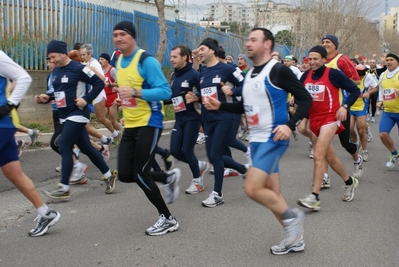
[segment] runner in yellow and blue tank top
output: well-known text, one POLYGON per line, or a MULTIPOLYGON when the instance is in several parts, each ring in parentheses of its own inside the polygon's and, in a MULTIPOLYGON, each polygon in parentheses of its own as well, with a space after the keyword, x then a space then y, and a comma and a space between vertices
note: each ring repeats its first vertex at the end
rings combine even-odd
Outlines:
POLYGON ((119 181, 126 183, 137 183, 150 201, 158 209, 159 217, 157 222, 146 230, 147 235, 161 235, 178 230, 179 224, 171 214, 155 181, 165 184, 166 203, 172 203, 177 199, 179 191, 178 183, 181 175, 180 169, 174 169, 166 173, 150 172, 157 144, 163 128, 163 100, 169 100, 171 96, 171 89, 156 59, 136 45, 136 31, 132 22, 123 21, 114 26, 113 37, 114 43, 121 53, 116 64, 118 85, 116 89, 119 93, 122 105, 125 129, 121 139, 118 155, 118 161, 119 181))
POLYGON ((384 111, 381 116, 379 126, 379 134, 382 142, 391 153, 389 160, 386 164, 386 167, 393 168, 396 162, 399 158, 398 152, 390 135, 390 133, 395 124, 399 127, 399 56, 393 53, 389 53, 386 57, 386 61, 387 71, 381 74, 379 82, 379 98, 376 106, 381 110, 382 106, 384 111))
POLYGON ((366 73, 366 69, 364 65, 360 64, 355 67, 361 79, 361 81, 358 86, 362 92, 359 96, 355 103, 351 106, 350 111, 351 117, 350 119, 351 123, 350 130, 351 141, 359 146, 361 145, 362 149, 362 154, 363 160, 367 162, 369 159, 369 154, 367 149, 368 141, 368 125, 366 119, 367 113, 369 106, 369 101, 370 95, 378 90, 378 82, 373 75, 366 73), (355 124, 359 137, 358 139, 355 129, 355 124))
POLYGON ((26 71, 22 67, 18 65, 2 51, 0 49, 0 141, 0 167, 5 177, 9 179, 28 200, 34 205, 38 212, 38 221, 35 227, 29 231, 29 236, 40 236, 46 233, 50 227, 56 224, 61 219, 61 214, 56 211, 50 209, 43 201, 36 189, 32 181, 22 170, 21 164, 18 157, 17 148, 14 137, 19 120, 16 110, 18 106, 28 90, 31 83, 32 79, 26 71), (16 85, 10 96, 9 94, 9 87, 10 79, 14 81, 16 85))

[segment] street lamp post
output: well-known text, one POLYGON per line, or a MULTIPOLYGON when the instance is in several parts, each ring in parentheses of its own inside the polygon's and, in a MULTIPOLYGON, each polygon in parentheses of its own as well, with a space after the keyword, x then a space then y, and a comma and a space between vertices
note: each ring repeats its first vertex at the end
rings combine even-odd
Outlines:
POLYGON ((146 4, 146 14, 148 14, 147 8, 148 6, 148 2, 149 4, 150 0, 144 0, 144 1, 146 4))

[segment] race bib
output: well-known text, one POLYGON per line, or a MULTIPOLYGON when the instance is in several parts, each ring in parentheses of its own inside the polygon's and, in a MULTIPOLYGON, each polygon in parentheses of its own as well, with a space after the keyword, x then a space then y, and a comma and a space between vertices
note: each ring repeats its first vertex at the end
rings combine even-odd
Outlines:
POLYGON ((204 102, 207 97, 212 97, 216 99, 218 99, 217 91, 217 87, 213 86, 215 87, 210 87, 202 88, 201 90, 201 94, 202 102, 204 102))
POLYGON ((121 105, 122 107, 131 108, 136 108, 138 106, 137 103, 137 99, 133 97, 129 98, 123 98, 121 101, 121 105))
POLYGON ((387 88, 389 89, 384 89, 383 92, 383 99, 384 101, 391 100, 395 100, 396 98, 395 89, 391 88, 387 88))
POLYGON ((259 124, 259 108, 258 106, 250 105, 244 105, 245 114, 248 126, 258 126, 259 124))
POLYGON ((312 84, 306 84, 306 86, 305 87, 312 97, 313 99, 313 101, 321 102, 324 101, 325 90, 325 86, 324 85, 312 84))
POLYGON ((172 101, 173 106, 176 113, 178 112, 185 111, 186 109, 186 107, 182 96, 177 96, 179 97, 175 97, 171 99, 172 101))
POLYGON ((58 108, 65 108, 67 106, 66 103, 66 96, 64 91, 59 91, 61 92, 56 92, 54 93, 55 103, 57 107, 58 108))

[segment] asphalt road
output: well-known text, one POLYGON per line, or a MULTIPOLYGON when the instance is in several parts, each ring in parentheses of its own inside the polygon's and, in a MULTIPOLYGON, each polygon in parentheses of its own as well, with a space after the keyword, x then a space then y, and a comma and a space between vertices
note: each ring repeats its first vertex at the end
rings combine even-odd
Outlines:
MULTIPOLYGON (((187 164, 176 162, 175 167, 181 168, 183 173, 180 185, 180 198, 169 207, 180 223, 179 231, 159 237, 146 236, 144 231, 158 219, 156 209, 151 205, 137 185, 118 183, 113 194, 106 195, 100 172, 89 162, 89 184, 72 186, 72 196, 70 202, 48 204, 62 213, 61 221, 44 236, 33 238, 26 233, 33 227, 36 212, 27 200, 0 174, 0 202, 2 206, 0 213, 0 266, 196 266, 209 266, 213 267, 234 266, 399 266, 399 163, 393 171, 385 169, 388 153, 377 136, 378 121, 372 125, 373 141, 368 145, 371 156, 370 162, 364 163, 364 174, 352 202, 346 203, 341 200, 344 189, 342 180, 330 170, 332 188, 321 191, 321 210, 317 212, 306 211, 305 228, 306 249, 303 253, 275 256, 269 252, 269 247, 280 242, 284 236, 283 230, 269 211, 247 198, 242 189, 243 182, 241 176, 224 179, 224 194, 225 204, 214 208, 205 208, 200 205, 212 190, 213 176, 207 173, 205 180, 206 191, 197 195, 187 195, 183 193, 190 183, 191 177, 187 164)), ((296 200, 311 192, 313 162, 308 157, 308 142, 302 135, 297 142, 293 141, 280 164, 282 191, 290 206, 297 207, 296 200)), ((24 151, 21 160, 25 171, 34 181, 40 192, 55 187, 60 175, 53 170, 59 164, 59 157, 49 149, 38 150, 24 151)), ((350 173, 352 169, 351 158, 339 144, 339 140, 334 140, 337 153, 350 173)), ((199 159, 205 159, 205 145, 197 145, 196 150, 199 159)), ((116 149, 113 149, 109 167, 116 167, 116 149)), ((238 161, 245 162, 244 155, 240 151, 232 151, 238 161)), ((160 145, 167 148, 169 137, 166 133, 160 140, 160 145)), ((399 148, 398 133, 395 127, 392 134, 399 148)), ((87 164, 89 159, 82 157, 87 164)))

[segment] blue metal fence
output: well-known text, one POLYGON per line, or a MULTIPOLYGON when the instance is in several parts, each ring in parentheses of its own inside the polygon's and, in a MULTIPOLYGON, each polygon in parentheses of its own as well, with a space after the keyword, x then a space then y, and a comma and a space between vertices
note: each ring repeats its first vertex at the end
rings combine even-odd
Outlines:
MULTIPOLYGON (((89 43, 93 45, 95 57, 104 52, 111 54, 115 48, 112 42, 112 34, 113 26, 123 20, 133 21, 137 28, 137 42, 140 47, 155 55, 159 44, 159 35, 158 18, 138 11, 126 11, 75 0, 0 0, 0 20, 4 23, 0 24, 0 48, 18 63, 26 69, 35 70, 41 70, 46 69, 45 57, 48 42, 54 39, 64 40, 71 49, 76 42, 89 43)), ((203 38, 210 37, 217 39, 229 55, 237 55, 243 51, 245 39, 232 33, 226 33, 182 21, 177 19, 176 21, 167 21, 168 34, 167 41, 167 47, 162 65, 170 67, 169 56, 171 48, 176 45, 183 44, 193 49, 197 47, 203 38)), ((280 50, 280 54, 285 55, 291 48, 280 46, 275 46, 280 50)))

